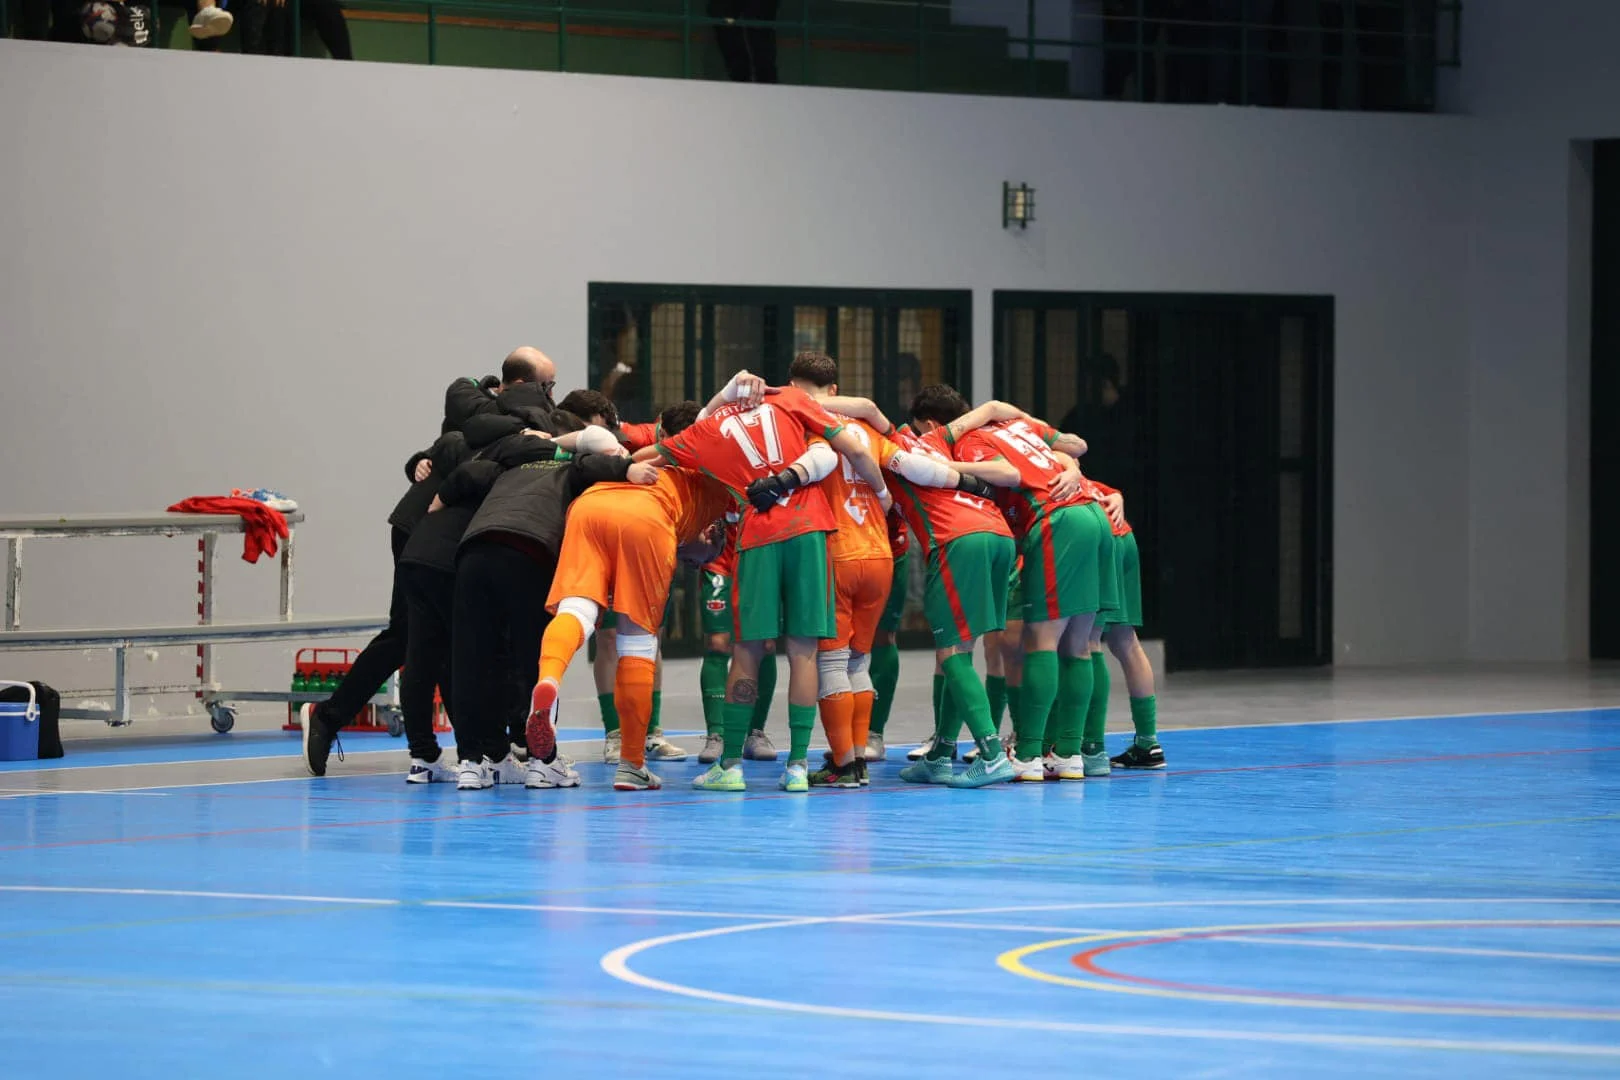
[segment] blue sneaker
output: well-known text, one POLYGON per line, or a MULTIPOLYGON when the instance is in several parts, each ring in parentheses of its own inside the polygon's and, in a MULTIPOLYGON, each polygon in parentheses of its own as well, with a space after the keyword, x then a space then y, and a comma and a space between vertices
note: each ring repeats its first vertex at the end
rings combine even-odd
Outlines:
POLYGON ((952 765, 950 759, 936 759, 922 758, 907 765, 900 770, 899 777, 905 782, 925 784, 950 784, 952 775, 952 765))
POLYGON ((950 776, 945 782, 953 788, 975 788, 1013 780, 1018 773, 1004 752, 987 762, 981 754, 965 771, 950 776))

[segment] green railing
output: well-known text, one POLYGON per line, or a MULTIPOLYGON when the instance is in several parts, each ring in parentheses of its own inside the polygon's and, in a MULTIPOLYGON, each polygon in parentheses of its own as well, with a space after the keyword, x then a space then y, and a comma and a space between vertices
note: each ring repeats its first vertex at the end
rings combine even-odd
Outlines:
MULTIPOLYGON (((342 6, 355 59, 903 90, 1192 103, 1230 103, 1302 108, 1423 111, 1434 108, 1436 70, 1459 63, 1461 0, 1322 0, 1306 5, 1237 0, 708 0, 345 0, 342 6), (1309 10, 1308 19, 1279 16, 1309 10)), ((285 0, 293 30, 281 52, 323 56, 316 0, 285 0)), ((160 4, 160 45, 190 49, 184 12, 160 4)), ((207 47, 263 51, 237 31, 207 47)), ((0 0, 0 26, 25 6, 42 0, 0 0)), ((241 30, 251 0, 230 0, 241 30)))

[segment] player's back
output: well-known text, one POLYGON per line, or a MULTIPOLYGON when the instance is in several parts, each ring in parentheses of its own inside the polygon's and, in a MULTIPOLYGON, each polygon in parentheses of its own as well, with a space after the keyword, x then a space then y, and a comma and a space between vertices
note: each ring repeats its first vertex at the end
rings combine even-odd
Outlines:
MULTIPOLYGON (((849 460, 840 454, 840 466, 822 482, 837 523, 837 529, 828 540, 829 553, 834 562, 892 558, 886 514, 876 493, 858 474, 849 460)), ((844 427, 880 462, 897 447, 861 420, 845 420, 844 427)))
POLYGON ((575 513, 582 504, 593 512, 642 517, 657 515, 668 520, 679 542, 683 544, 695 538, 710 524, 733 506, 729 492, 718 482, 697 472, 677 467, 659 469, 655 482, 649 486, 624 482, 593 485, 575 503, 575 513))
MULTIPOLYGON (((914 484, 891 472, 891 488, 907 524, 928 553, 963 535, 980 532, 990 532, 1006 536, 1012 534, 998 507, 991 500, 952 488, 934 488, 914 484)), ((921 453, 945 462, 952 461, 942 428, 921 437, 903 429, 895 437, 901 448, 913 453, 921 453)))
POLYGON ((1000 458, 1012 464, 1020 473, 1019 489, 1001 489, 998 495, 1017 536, 1023 536, 1037 523, 1044 520, 1060 507, 1094 501, 1085 486, 1078 494, 1060 500, 1053 497, 1053 490, 1066 468, 1049 447, 1057 435, 1056 430, 1041 422, 1020 419, 989 424, 967 433, 955 442, 952 453, 959 461, 974 462, 1000 458))

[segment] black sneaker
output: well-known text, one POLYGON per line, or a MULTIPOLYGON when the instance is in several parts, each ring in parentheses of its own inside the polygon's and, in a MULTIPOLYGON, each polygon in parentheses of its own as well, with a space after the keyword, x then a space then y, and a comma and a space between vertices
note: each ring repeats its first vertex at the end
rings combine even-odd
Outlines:
POLYGON ((320 777, 325 775, 328 759, 335 748, 340 762, 345 758, 337 735, 342 726, 333 724, 323 717, 315 703, 301 705, 300 714, 304 763, 310 775, 320 777))
POLYGON ((1163 769, 1167 766, 1162 746, 1156 745, 1145 749, 1134 741, 1124 752, 1111 758, 1110 762, 1113 767, 1127 769, 1152 770, 1163 769))
POLYGON ((865 787, 870 785, 869 767, 868 762, 858 755, 855 762, 858 768, 858 772, 859 786, 865 787))
POLYGON ((860 767, 863 763, 859 758, 844 766, 835 765, 832 752, 825 752, 823 767, 809 774, 808 780, 810 787, 856 788, 860 787, 860 767))

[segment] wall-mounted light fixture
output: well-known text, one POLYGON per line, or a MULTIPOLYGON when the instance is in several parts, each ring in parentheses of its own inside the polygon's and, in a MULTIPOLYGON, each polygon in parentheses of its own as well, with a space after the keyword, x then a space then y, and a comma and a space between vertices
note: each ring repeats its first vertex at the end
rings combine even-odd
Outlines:
POLYGON ((1028 223, 1034 220, 1034 190, 1026 184, 1015 185, 1004 181, 1003 190, 1003 228, 1010 228, 1015 225, 1020 228, 1027 228, 1028 223))

